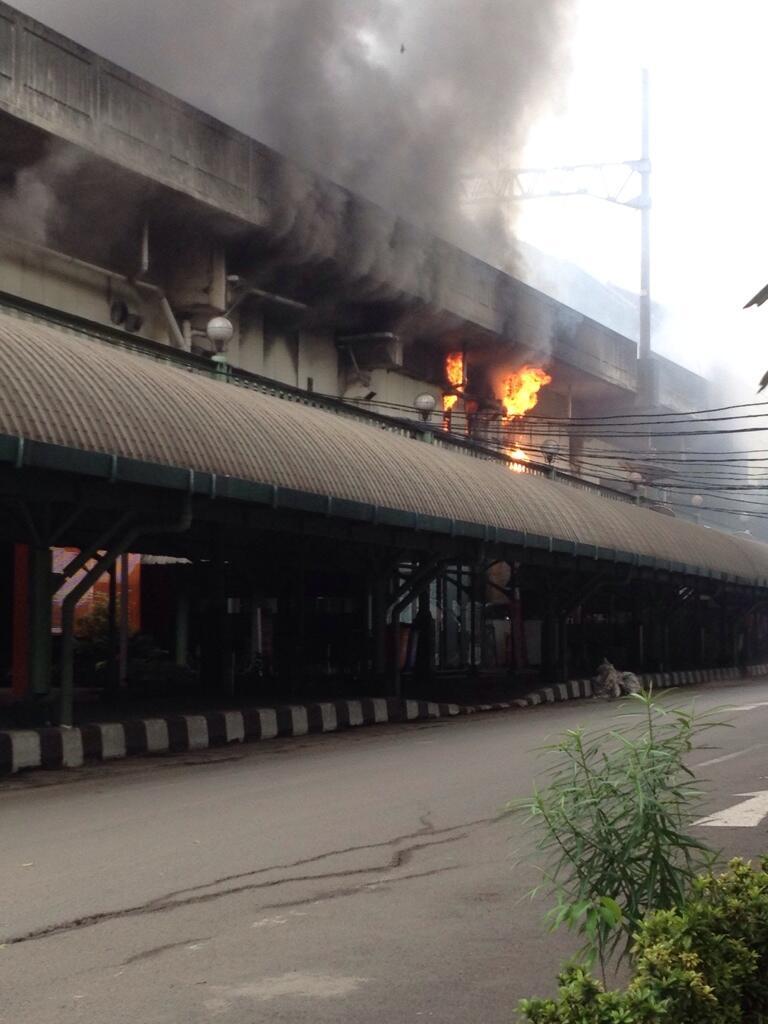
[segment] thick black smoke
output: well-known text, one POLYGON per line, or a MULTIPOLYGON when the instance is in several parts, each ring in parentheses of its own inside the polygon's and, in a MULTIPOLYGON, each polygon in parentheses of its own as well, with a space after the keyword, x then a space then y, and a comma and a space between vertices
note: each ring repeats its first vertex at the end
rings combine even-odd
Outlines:
POLYGON ((19 7, 54 28, 259 139, 307 167, 420 224, 459 240, 466 239, 467 218, 456 199, 461 175, 518 158, 533 116, 554 96, 561 80, 567 16, 572 0, 183 0, 134 0, 129 4, 106 3, 102 0, 16 0, 19 7))

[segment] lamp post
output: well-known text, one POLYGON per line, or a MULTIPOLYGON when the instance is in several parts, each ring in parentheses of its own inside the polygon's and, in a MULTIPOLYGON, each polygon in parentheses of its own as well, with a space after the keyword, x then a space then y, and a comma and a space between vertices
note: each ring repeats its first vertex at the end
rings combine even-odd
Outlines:
POLYGON ((428 422, 432 413, 436 406, 436 399, 434 395, 427 392, 418 394, 414 400, 414 406, 424 422, 428 422))
POLYGON ((629 475, 629 480, 633 489, 635 504, 639 504, 640 500, 639 489, 640 485, 643 481, 643 477, 641 473, 637 471, 632 471, 629 475))
POLYGON ((556 474, 554 464, 560 450, 560 445, 555 439, 547 439, 541 444, 541 449, 545 456, 549 469, 549 476, 554 479, 556 474))
POLYGON ((694 515, 694 519, 696 523, 700 523, 700 514, 699 510, 703 504, 704 500, 702 495, 698 494, 694 494, 691 499, 691 503, 695 510, 694 515))
POLYGON ((222 354, 227 343, 232 340, 234 333, 234 329, 231 321, 224 316, 215 316, 206 323, 206 333, 208 339, 216 350, 216 354, 212 358, 217 362, 224 362, 227 360, 215 357, 222 354))
POLYGON ((234 335, 234 328, 232 323, 227 317, 217 316, 208 321, 206 328, 206 334, 209 340, 213 344, 215 351, 211 358, 212 362, 216 363, 220 371, 226 373, 227 358, 224 349, 234 335))

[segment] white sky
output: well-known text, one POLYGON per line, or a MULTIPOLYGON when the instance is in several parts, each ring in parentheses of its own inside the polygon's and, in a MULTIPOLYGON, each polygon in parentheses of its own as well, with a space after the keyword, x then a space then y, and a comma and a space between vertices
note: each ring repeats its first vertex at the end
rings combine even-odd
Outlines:
MULTIPOLYGON (((652 296, 671 310, 667 328, 655 341, 657 349, 698 371, 734 371, 744 382, 737 395, 749 402, 755 383, 768 366, 768 307, 743 311, 743 304, 768 281, 768 229, 766 115, 768 108, 768 2, 758 0, 579 0, 572 43, 572 72, 566 83, 563 111, 539 121, 530 138, 525 162, 528 167, 636 158, 640 151, 640 69, 648 66, 651 78, 652 232, 652 296)), ((637 290, 639 285, 639 213, 592 200, 579 198, 526 202, 517 222, 520 236, 538 247, 574 262, 600 278, 637 290)))

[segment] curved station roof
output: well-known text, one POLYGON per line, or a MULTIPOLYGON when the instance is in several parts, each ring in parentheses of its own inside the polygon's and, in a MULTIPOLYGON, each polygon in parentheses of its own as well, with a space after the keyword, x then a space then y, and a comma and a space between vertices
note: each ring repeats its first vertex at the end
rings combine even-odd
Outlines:
POLYGON ((23 443, 37 443, 65 453, 100 453, 111 460, 113 480, 121 465, 174 468, 188 475, 208 474, 222 496, 280 506, 279 494, 314 496, 318 512, 387 523, 396 512, 404 524, 423 530, 484 538, 504 544, 540 547, 608 561, 638 561, 681 572, 730 577, 744 583, 768 586, 768 546, 744 537, 732 536, 533 474, 513 473, 501 462, 455 452, 326 410, 282 399, 155 360, 36 321, 0 314, 0 458, 23 465, 23 443))

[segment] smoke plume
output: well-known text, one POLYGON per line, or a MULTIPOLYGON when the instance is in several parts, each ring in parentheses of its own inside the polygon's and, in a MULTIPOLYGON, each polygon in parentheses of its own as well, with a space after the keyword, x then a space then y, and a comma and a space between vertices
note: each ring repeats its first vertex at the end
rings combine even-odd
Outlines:
MULTIPOLYGON (((495 222, 494 231, 476 232, 457 199, 460 176, 518 160, 533 116, 556 95, 560 81, 570 0, 299 0, 137 0, 129 4, 104 4, 102 0, 15 0, 28 13, 271 146, 308 169, 333 180, 409 220, 475 248, 493 246, 500 259, 506 223, 495 222)), ((297 175, 280 185, 295 205, 290 216, 303 241, 320 250, 327 247, 328 220, 340 200, 318 195, 297 175), (295 206, 303 191, 304 209, 295 206)))

